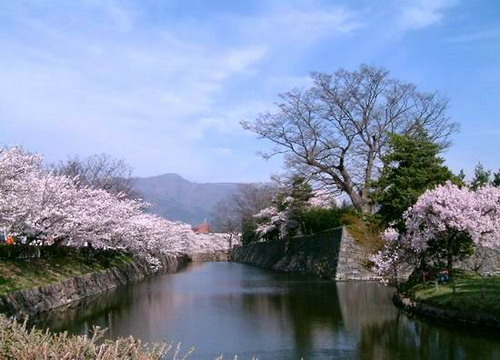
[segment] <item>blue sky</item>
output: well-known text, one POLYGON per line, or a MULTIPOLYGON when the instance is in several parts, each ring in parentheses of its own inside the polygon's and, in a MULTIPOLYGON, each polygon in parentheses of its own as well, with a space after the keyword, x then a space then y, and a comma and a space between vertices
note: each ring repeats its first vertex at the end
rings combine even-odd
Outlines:
POLYGON ((271 173, 280 172, 281 160, 265 161, 255 153, 271 145, 242 130, 239 124, 241 119, 253 120, 258 113, 272 108, 278 93, 308 85, 310 71, 333 72, 342 67, 353 70, 363 63, 388 68, 392 76, 416 84, 421 91, 439 91, 450 98, 450 117, 461 124, 461 132, 453 137, 453 145, 444 156, 454 171, 464 168, 470 173, 477 161, 497 170, 500 164, 500 2, 483 0, 271 1, 205 1, 201 0, 83 1, 21 1, 0 0, 0 144, 5 145, 21 144, 31 151, 43 153, 48 161, 57 161, 71 155, 83 156, 103 152, 128 160, 139 177, 174 172, 196 182, 235 181, 266 181, 271 173))

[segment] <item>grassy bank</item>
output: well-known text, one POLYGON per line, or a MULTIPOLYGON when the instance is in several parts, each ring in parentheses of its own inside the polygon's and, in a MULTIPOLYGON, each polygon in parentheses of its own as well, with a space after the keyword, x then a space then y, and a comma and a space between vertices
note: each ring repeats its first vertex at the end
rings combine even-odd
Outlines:
POLYGON ((421 283, 409 286, 403 287, 403 293, 414 300, 423 303, 445 309, 456 310, 466 313, 473 314, 481 314, 490 315, 500 319, 500 276, 481 277, 475 273, 456 271, 454 275, 454 281, 447 284, 439 284, 436 286, 435 282, 421 283))
POLYGON ((41 258, 31 259, 18 259, 14 260, 6 259, 0 259, 0 295, 14 291, 52 284, 68 278, 106 270, 110 268, 122 266, 130 262, 133 258, 128 254, 118 253, 111 256, 99 256, 90 258, 78 257, 59 257, 48 259, 41 258))

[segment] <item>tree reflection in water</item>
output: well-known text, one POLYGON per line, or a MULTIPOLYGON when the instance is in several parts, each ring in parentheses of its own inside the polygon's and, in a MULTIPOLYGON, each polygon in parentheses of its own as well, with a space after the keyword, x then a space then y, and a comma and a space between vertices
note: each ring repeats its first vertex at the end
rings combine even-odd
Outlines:
POLYGON ((193 264, 179 273, 160 276, 105 293, 63 311, 50 312, 36 319, 40 325, 58 331, 67 330, 73 333, 85 333, 94 325, 110 328, 109 338, 132 335, 149 342, 164 339, 183 342, 186 348, 196 344, 197 352, 189 359, 210 359, 223 352, 229 358, 238 353, 243 360, 256 355, 259 359, 333 359, 500 359, 500 344, 497 333, 454 326, 447 327, 430 322, 411 319, 398 311, 391 302, 393 290, 373 282, 336 282, 268 271, 236 263, 193 264))

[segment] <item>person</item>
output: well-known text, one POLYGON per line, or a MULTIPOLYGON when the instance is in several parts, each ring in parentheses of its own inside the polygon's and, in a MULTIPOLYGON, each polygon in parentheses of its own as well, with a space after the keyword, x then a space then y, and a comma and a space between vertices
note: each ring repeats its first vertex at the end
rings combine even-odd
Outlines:
POLYGON ((446 283, 450 280, 449 271, 447 268, 440 272, 439 277, 439 282, 442 283, 446 283))
POLYGON ((430 280, 430 271, 426 269, 424 269, 423 272, 423 281, 426 282, 429 280, 430 280))

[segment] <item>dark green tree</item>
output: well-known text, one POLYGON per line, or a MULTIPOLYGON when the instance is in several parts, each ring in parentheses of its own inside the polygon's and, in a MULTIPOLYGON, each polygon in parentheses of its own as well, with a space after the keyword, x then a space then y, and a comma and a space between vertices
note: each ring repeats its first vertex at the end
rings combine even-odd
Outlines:
POLYGON ((451 180, 460 182, 444 164, 444 159, 439 156, 441 149, 439 145, 432 141, 425 129, 421 126, 416 126, 411 133, 406 135, 396 134, 391 134, 389 151, 384 160, 385 166, 379 179, 374 184, 373 200, 378 206, 378 214, 384 224, 394 223, 402 230, 402 215, 409 207, 415 203, 420 195, 427 190, 451 180))
POLYGON ((474 171, 474 177, 470 184, 472 189, 476 190, 488 184, 489 184, 491 175, 491 170, 486 170, 482 164, 483 163, 478 163, 475 168, 474 171))
POLYGON ((491 186, 492 185, 496 187, 500 187, 500 168, 497 172, 493 173, 493 178, 491 182, 491 186))
POLYGON ((458 175, 457 176, 457 177, 460 182, 465 183, 466 175, 464 169, 461 169, 458 175))

